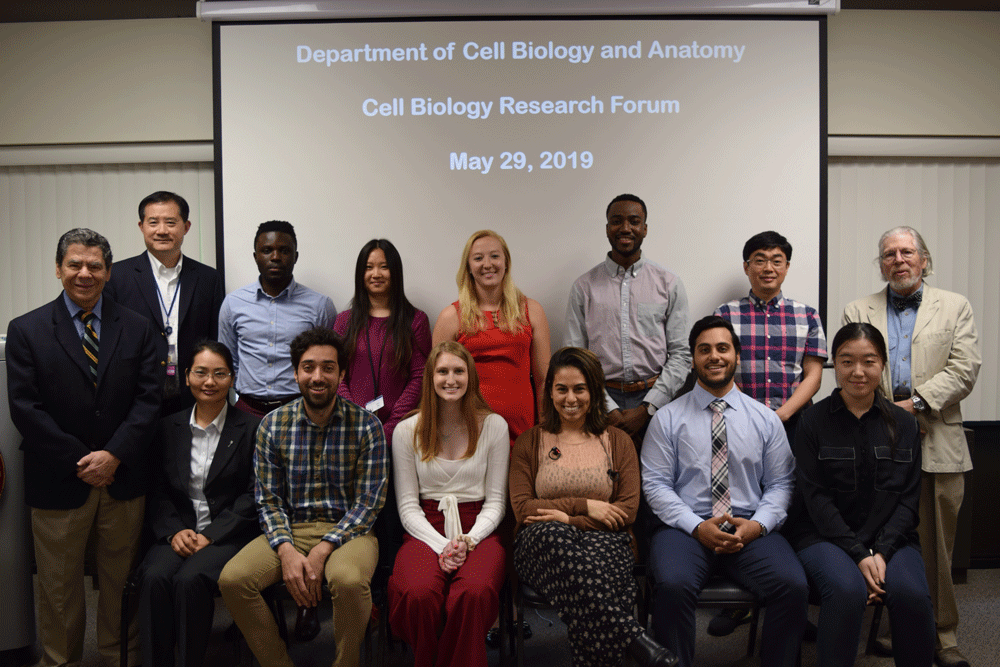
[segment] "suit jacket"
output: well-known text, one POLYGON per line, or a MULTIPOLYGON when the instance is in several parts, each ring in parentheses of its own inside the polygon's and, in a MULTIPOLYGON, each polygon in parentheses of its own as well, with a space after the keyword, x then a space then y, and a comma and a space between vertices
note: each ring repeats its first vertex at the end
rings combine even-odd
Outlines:
MULTIPOLYGON (((930 411, 916 415, 920 426, 926 433, 922 441, 922 469, 927 472, 950 473, 972 470, 972 463, 963 429, 960 402, 973 390, 981 363, 981 358, 972 310, 968 300, 959 294, 931 287, 924 283, 922 303, 917 310, 911 347, 911 383, 915 390, 927 403, 930 411)), ((888 339, 886 301, 887 289, 850 303, 843 312, 842 325, 851 322, 867 322, 874 326, 888 339)), ((893 396, 890 367, 886 363, 881 384, 887 396, 893 396)))
MULTIPOLYGON (((215 269, 185 256, 182 264, 177 308, 179 328, 177 339, 179 374, 189 358, 195 342, 201 338, 216 339, 218 330, 218 314, 225 294, 222 277, 215 269)), ((104 289, 104 294, 151 320, 157 329, 156 346, 160 387, 165 383, 168 346, 155 277, 147 252, 114 263, 109 280, 104 289)), ((180 394, 164 404, 164 413, 168 414, 194 404, 193 396, 185 389, 183 379, 180 378, 180 394)))
MULTIPOLYGON (((260 533, 254 497, 253 457, 255 448, 255 435, 260 419, 229 406, 218 446, 210 465, 204 489, 212 522, 201 532, 215 543, 234 542, 245 543, 260 533)), ((155 441, 161 454, 158 481, 147 500, 147 519, 157 542, 166 542, 174 534, 185 529, 197 530, 196 514, 189 496, 192 437, 190 423, 191 409, 186 409, 161 419, 155 441)))
POLYGON ((95 450, 107 450, 121 461, 109 490, 111 497, 125 501, 145 494, 148 482, 148 449, 159 412, 161 391, 157 381, 155 332, 149 320, 107 298, 103 298, 97 385, 95 389, 81 341, 61 293, 54 301, 9 322, 6 351, 8 366, 8 392, 12 419, 23 438, 26 501, 29 506, 41 509, 70 509, 82 506, 92 488, 76 476, 76 461, 95 450))

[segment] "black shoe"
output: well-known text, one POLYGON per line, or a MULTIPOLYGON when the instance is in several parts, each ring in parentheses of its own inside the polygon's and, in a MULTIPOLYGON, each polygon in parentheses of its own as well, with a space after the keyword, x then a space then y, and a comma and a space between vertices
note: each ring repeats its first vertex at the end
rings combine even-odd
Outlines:
POLYGON ((301 642, 307 642, 312 640, 318 635, 320 628, 317 611, 317 607, 298 607, 294 635, 295 639, 301 642))
POLYGON ((673 652, 659 644, 644 631, 628 645, 628 655, 641 667, 674 667, 678 662, 678 658, 673 652))
MULTIPOLYGON (((499 648, 500 642, 500 631, 498 626, 488 631, 485 642, 487 647, 491 649, 495 649, 499 648)), ((533 630, 526 620, 521 622, 521 631, 524 640, 530 639, 533 635, 533 630)))
POLYGON ((733 632, 741 625, 749 622, 752 617, 751 608, 739 608, 737 609, 724 609, 717 615, 711 619, 708 625, 707 631, 709 635, 717 637, 727 636, 733 632))
POLYGON ((803 641, 810 643, 814 643, 817 641, 818 629, 815 623, 808 619, 803 635, 803 641))

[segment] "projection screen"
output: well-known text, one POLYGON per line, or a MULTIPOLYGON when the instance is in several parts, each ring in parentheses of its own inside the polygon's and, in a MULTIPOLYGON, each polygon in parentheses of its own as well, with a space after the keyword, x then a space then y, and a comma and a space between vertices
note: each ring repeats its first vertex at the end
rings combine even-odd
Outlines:
POLYGON ((512 275, 523 292, 541 302, 550 321, 553 350, 562 344, 567 295, 574 279, 604 259, 609 247, 605 232, 605 207, 616 194, 635 193, 648 205, 648 231, 642 255, 674 271, 686 283, 692 320, 749 291, 740 256, 743 242, 754 233, 775 228, 795 246, 784 294, 826 310, 821 244, 825 234, 825 18, 821 17, 703 17, 458 19, 259 23, 216 23, 216 106, 220 260, 229 291, 257 279, 251 244, 258 223, 272 219, 290 220, 297 229, 300 256, 295 273, 297 280, 332 297, 339 311, 349 305, 358 250, 369 238, 390 238, 402 253, 408 297, 433 320, 456 296, 455 278, 464 244, 473 231, 490 227, 505 237, 512 254, 512 275))

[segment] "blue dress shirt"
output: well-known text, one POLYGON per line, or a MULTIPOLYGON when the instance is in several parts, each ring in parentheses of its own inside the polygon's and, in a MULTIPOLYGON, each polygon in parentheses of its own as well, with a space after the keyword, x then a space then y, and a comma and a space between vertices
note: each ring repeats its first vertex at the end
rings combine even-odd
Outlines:
MULTIPOLYGON (((889 288, 886 304, 889 365, 892 377, 892 385, 894 394, 911 394, 913 390, 911 382, 911 349, 917 311, 917 307, 908 307, 903 310, 898 310, 893 303, 894 292, 889 288)), ((914 292, 922 294, 923 284, 914 292)))
MULTIPOLYGON (((78 335, 82 341, 85 331, 85 326, 83 322, 80 318, 80 314, 86 311, 71 299, 65 291, 63 291, 64 302, 68 309, 78 335)), ((103 297, 103 293, 99 298, 95 306, 92 310, 96 317, 91 324, 100 342, 103 297)))
MULTIPOLYGON (((697 383, 694 389, 658 410, 650 422, 643 444, 641 455, 643 491, 652 510, 664 523, 690 534, 704 520, 712 517, 711 469, 712 449, 710 403, 717 398, 697 383)), ((794 459, 781 421, 773 411, 740 391, 735 385, 723 398, 728 405, 724 413, 726 419, 730 492, 733 516, 757 520, 771 533, 784 522, 791 499, 794 481, 794 459)))
POLYGON ((271 399, 299 394, 292 367, 289 345, 298 334, 315 326, 332 328, 336 315, 336 310, 331 299, 300 284, 293 280, 279 295, 272 297, 264 292, 258 280, 227 295, 220 309, 218 340, 226 345, 233 353, 237 392, 261 399, 271 399))

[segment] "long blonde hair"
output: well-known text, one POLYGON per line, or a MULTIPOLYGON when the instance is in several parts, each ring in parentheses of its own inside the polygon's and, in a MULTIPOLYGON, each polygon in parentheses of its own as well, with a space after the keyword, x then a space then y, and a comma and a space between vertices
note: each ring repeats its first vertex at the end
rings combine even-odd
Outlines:
POLYGON ((416 426, 414 447, 421 455, 421 461, 432 460, 440 452, 439 437, 439 413, 440 399, 434 390, 434 373, 437 362, 441 355, 445 353, 451 354, 463 360, 468 370, 467 390, 461 400, 461 412, 465 420, 468 433, 468 446, 464 458, 471 458, 476 450, 480 429, 481 417, 493 412, 480 393, 478 376, 473 358, 465 347, 454 341, 442 341, 430 351, 424 368, 421 395, 416 426))
POLYGON ((481 230, 474 233, 466 243, 456 278, 459 295, 459 331, 470 334, 487 328, 486 319, 479 305, 474 280, 468 268, 469 258, 473 244, 481 238, 491 237, 497 240, 502 248, 506 265, 503 279, 500 307, 496 324, 500 330, 511 333, 520 333, 528 323, 526 299, 513 282, 511 271, 511 258, 508 246, 502 237, 493 230, 481 230))

